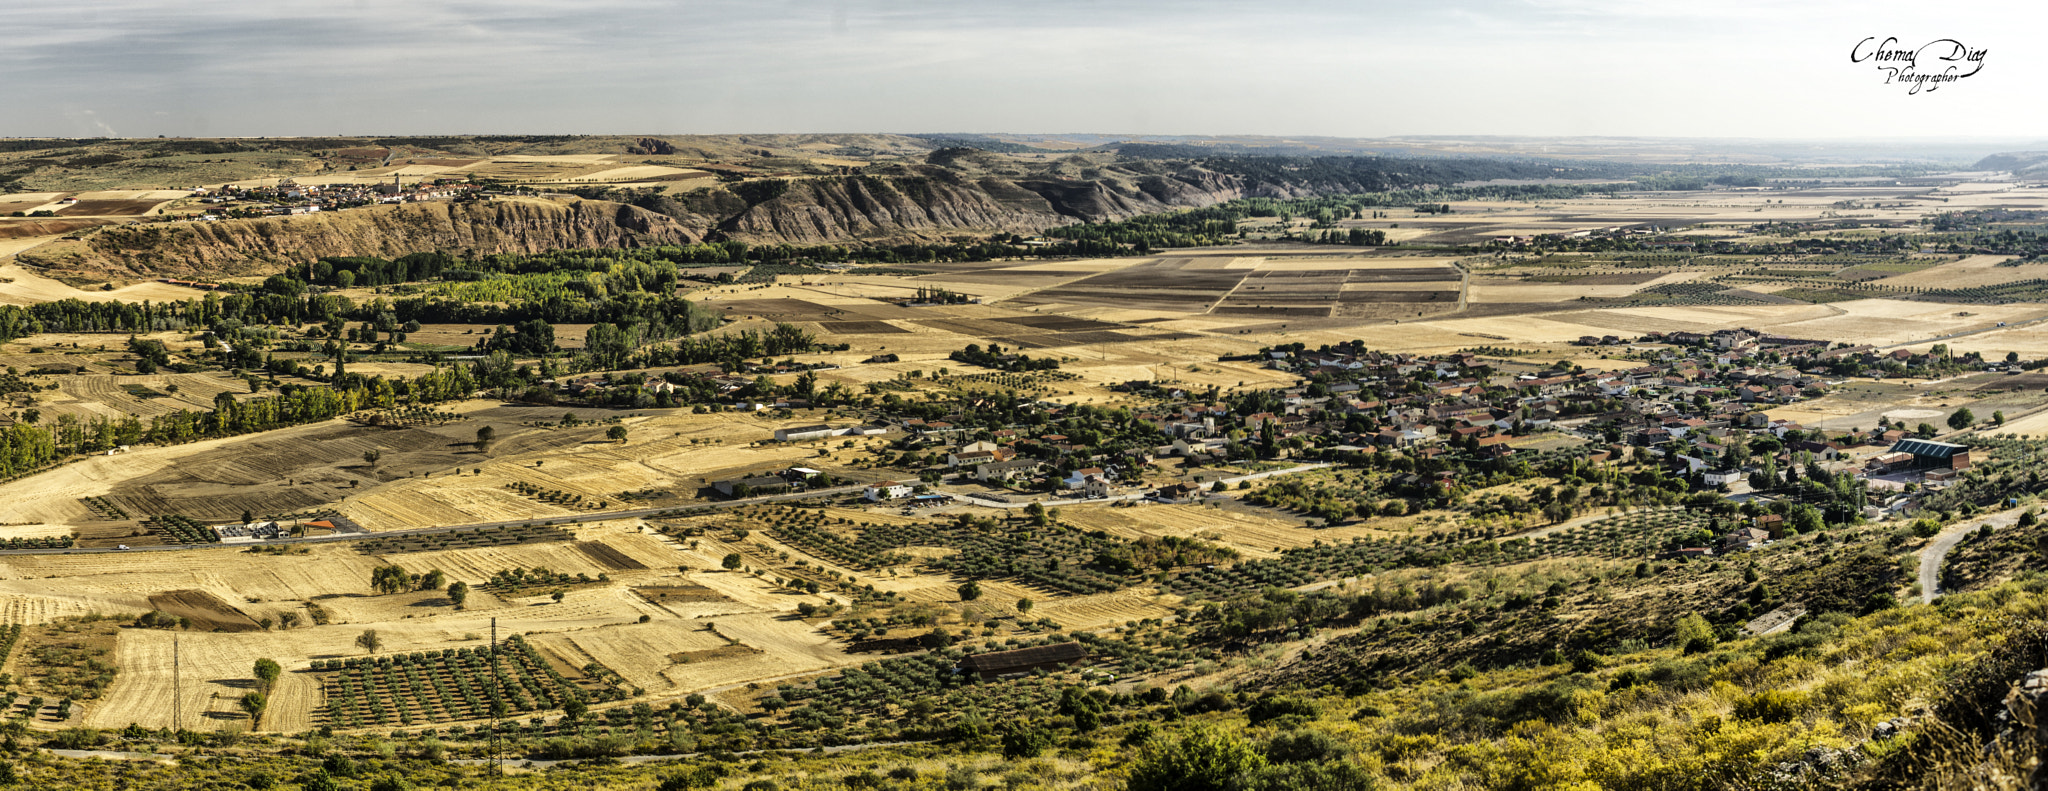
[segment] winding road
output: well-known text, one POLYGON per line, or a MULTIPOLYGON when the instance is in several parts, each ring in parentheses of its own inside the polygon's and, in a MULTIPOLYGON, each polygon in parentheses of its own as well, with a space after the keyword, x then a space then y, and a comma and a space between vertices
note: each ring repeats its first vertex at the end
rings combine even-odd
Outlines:
POLYGON ((1920 553, 1919 583, 1922 602, 1930 604, 1940 595, 1939 586, 1941 566, 1946 555, 1967 536, 1984 525, 1991 525, 1994 530, 2012 526, 2024 511, 2024 507, 2000 512, 1979 520, 1968 520, 1949 527, 1938 534, 1920 553))

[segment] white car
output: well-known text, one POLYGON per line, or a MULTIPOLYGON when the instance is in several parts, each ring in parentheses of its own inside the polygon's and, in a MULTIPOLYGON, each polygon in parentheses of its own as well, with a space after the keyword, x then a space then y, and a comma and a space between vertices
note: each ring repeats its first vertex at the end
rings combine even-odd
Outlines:
POLYGON ((127 545, 123 544, 124 545, 117 545, 117 550, 127 550, 131 548, 127 545))

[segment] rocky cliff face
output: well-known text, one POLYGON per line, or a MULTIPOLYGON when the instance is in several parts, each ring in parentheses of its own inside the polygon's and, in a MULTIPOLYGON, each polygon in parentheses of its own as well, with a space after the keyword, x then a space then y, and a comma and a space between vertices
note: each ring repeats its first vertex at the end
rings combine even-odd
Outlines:
POLYGON ((516 198, 469 204, 428 203, 350 210, 329 214, 214 223, 143 224, 95 231, 82 241, 54 244, 22 255, 23 262, 81 278, 180 276, 214 277, 271 273, 286 265, 329 256, 395 256, 413 252, 529 253, 562 248, 633 247, 723 239, 804 245, 933 239, 1001 233, 1033 233, 1079 221, 1111 221, 1141 214, 1206 206, 1246 196, 1280 198, 1410 188, 1469 179, 1542 177, 1556 174, 1546 166, 1478 160, 1402 160, 1367 157, 1211 157, 1196 159, 1148 159, 1076 154, 1054 159, 1014 158, 953 146, 932 151, 919 161, 872 164, 850 173, 747 180, 676 193, 635 189, 588 190, 590 197, 629 201, 630 205, 594 199, 571 203, 516 198))
POLYGON ((944 236, 950 234, 998 232, 1031 233, 1081 220, 1104 221, 1178 208, 1204 206, 1246 195, 1243 178, 1191 168, 1160 168, 1158 173, 1126 168, 1088 168, 1069 177, 1058 169, 1038 174, 980 172, 952 158, 943 165, 887 167, 860 175, 792 181, 781 189, 746 197, 733 195, 743 208, 715 225, 719 233, 748 240, 812 244, 858 239, 944 236))
POLYGON ((39 248, 19 256, 23 263, 81 275, 89 273, 103 277, 218 277, 272 273, 286 265, 331 256, 396 256, 425 251, 469 251, 477 254, 538 252, 555 249, 593 247, 633 247, 701 242, 702 234, 671 217, 635 207, 602 201, 567 203, 514 199, 470 203, 428 202, 375 207, 291 217, 136 225, 104 229, 81 241, 39 248))

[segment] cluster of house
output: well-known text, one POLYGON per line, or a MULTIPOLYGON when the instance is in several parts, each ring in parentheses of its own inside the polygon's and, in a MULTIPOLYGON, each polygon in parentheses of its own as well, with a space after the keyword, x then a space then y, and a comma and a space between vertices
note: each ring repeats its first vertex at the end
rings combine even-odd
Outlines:
MULTIPOLYGON (((1313 433, 1340 443, 1337 448, 1370 452, 1394 450, 1424 458, 1456 448, 1483 458, 1512 455, 1515 433, 1556 428, 1596 440, 1634 445, 1711 486, 1741 481, 1750 471, 1722 466, 1723 451, 1738 436, 1769 435, 1782 441, 1781 470, 1800 452, 1864 473, 1916 471, 1929 481, 1940 482, 1969 466, 1966 447, 1911 438, 1904 429, 1833 432, 1810 431, 1796 422, 1771 419, 1762 409, 1822 396, 1842 380, 1829 378, 1828 360, 1895 361, 1910 368, 1932 364, 1938 358, 1904 351, 1885 353, 1866 347, 1833 348, 1828 342, 1735 329, 1709 333, 1648 333, 1652 363, 1614 370, 1554 369, 1510 375, 1497 373, 1468 353, 1431 356, 1382 353, 1341 346, 1333 351, 1269 351, 1269 365, 1309 377, 1323 384, 1282 392, 1283 412, 1236 417, 1210 414, 1219 407, 1189 407, 1162 427, 1190 452, 1212 435, 1215 417, 1257 433, 1270 421, 1281 438, 1313 433), (1343 432, 1332 416, 1367 414, 1379 428, 1371 432, 1343 432)), ((1611 336, 1581 340, 1598 344, 1628 342, 1611 336)), ((1610 457, 1620 448, 1594 452, 1595 460, 1610 457)))
MULTIPOLYGON (((715 366, 688 366, 672 372, 701 379, 719 399, 730 398, 729 406, 739 411, 758 411, 772 409, 805 409, 814 406, 810 400, 769 394, 756 399, 748 399, 737 394, 758 384, 756 378, 735 373, 725 373, 715 366)), ((613 373, 595 374, 558 380, 548 379, 540 382, 560 394, 588 400, 604 400, 622 388, 630 388, 651 395, 674 393, 681 388, 660 375, 644 372, 629 378, 622 378, 613 373)), ((751 373, 785 373, 793 371, 833 369, 836 365, 822 364, 777 366, 749 365, 745 370, 751 373)))
MULTIPOLYGON (((481 191, 481 185, 452 180, 423 180, 407 186, 394 174, 392 182, 372 184, 300 184, 288 177, 275 186, 223 186, 217 189, 196 189, 191 192, 205 204, 238 204, 234 213, 238 216, 265 215, 300 215, 369 205, 452 199, 481 191)), ((203 221, 220 220, 223 214, 209 213, 197 217, 203 221)))

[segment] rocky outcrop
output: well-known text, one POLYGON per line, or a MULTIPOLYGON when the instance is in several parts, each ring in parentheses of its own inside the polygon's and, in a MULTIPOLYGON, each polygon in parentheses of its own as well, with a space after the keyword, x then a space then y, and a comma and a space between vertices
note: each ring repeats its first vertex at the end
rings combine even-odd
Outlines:
POLYGON ((701 242, 702 234, 671 217, 631 206, 603 201, 559 202, 517 199, 473 202, 421 202, 297 216, 206 222, 149 223, 103 229, 81 241, 35 249, 20 256, 21 263, 72 273, 118 278, 175 276, 216 277, 273 273, 286 265, 332 256, 399 256, 415 252, 532 253, 565 248, 630 247, 701 242))
MULTIPOLYGON (((738 180, 681 193, 635 189, 595 190, 583 194, 622 201, 557 202, 534 199, 503 199, 477 203, 421 203, 291 217, 205 223, 146 223, 92 232, 84 241, 56 243, 22 255, 22 262, 85 278, 259 275, 324 256, 395 256, 413 252, 528 253, 564 248, 629 247, 733 239, 759 244, 807 245, 942 239, 1001 233, 1031 234, 1078 221, 1099 222, 1250 197, 1281 198, 1413 188, 1472 179, 1555 175, 1550 167, 1482 160, 1413 160, 1366 157, 1216 157, 1178 160, 1121 158, 1101 153, 1042 159, 1004 156, 973 148, 947 146, 913 160, 871 164, 846 173, 738 180)), ((643 150, 659 149, 660 138, 634 141, 643 150)))
POLYGON ((808 245, 854 239, 997 232, 1032 233, 1077 221, 1104 221, 1178 208, 1205 206, 1246 195, 1241 178, 1195 169, 1146 172, 1103 167, 1073 178, 975 172, 974 168, 958 168, 960 157, 947 157, 945 166, 894 166, 859 175, 798 180, 761 201, 732 196, 745 207, 716 225, 720 233, 743 239, 808 245))

